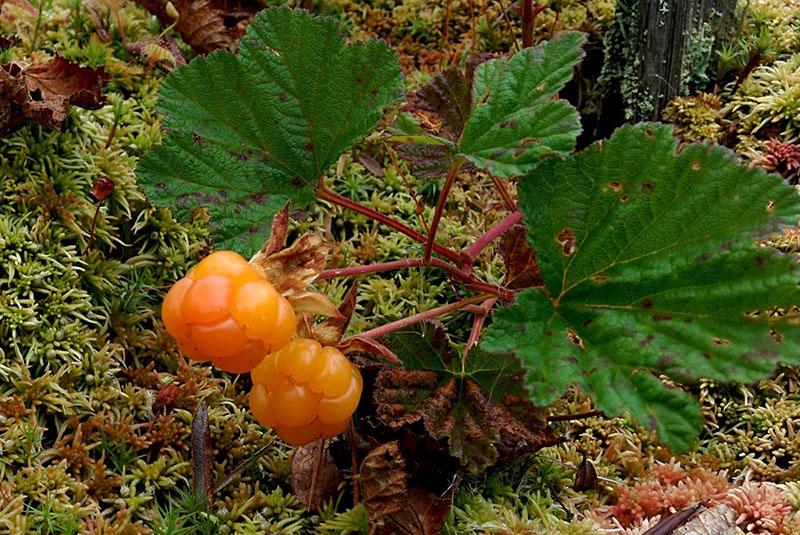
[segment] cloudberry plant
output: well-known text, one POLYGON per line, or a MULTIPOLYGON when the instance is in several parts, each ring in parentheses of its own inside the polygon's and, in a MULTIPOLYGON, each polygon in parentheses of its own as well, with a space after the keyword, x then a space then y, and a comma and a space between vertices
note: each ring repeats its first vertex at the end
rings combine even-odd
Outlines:
POLYGON ((262 275, 258 269, 236 253, 229 251, 218 251, 205 258, 183 278, 177 281, 166 295, 162 308, 162 318, 169 333, 176 338, 183 353, 196 361, 210 361, 219 368, 232 373, 242 373, 250 370, 268 354, 282 348, 294 335, 296 320, 295 314, 290 304, 262 275))
POLYGON ((251 410, 259 422, 274 429, 285 442, 297 446, 307 444, 317 439, 333 437, 345 429, 358 405, 363 386, 360 372, 338 349, 328 346, 324 347, 317 341, 305 338, 298 338, 289 343, 282 350, 267 357, 251 372, 253 387, 249 399, 251 410))

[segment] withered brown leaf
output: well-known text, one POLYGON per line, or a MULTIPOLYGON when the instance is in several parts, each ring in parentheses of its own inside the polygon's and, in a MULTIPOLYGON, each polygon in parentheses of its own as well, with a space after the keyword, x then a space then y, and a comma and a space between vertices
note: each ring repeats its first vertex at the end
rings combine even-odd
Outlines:
POLYGON ((237 1, 217 0, 172 0, 172 5, 179 15, 177 21, 171 17, 167 6, 170 2, 166 0, 135 0, 153 14, 165 25, 175 24, 175 29, 192 49, 199 53, 204 54, 220 48, 234 51, 247 26, 257 12, 265 8, 260 0, 241 0, 237 1))
POLYGON ((541 448, 555 444, 556 438, 547 426, 543 412, 530 402, 522 382, 523 370, 514 356, 488 354, 477 348, 472 350, 463 367, 460 359, 452 358, 453 350, 440 325, 424 323, 417 328, 394 333, 384 340, 405 366, 395 367, 387 366, 379 372, 375 382, 374 397, 379 419, 390 429, 399 429, 421 423, 428 434, 435 439, 447 441, 450 454, 471 471, 479 470, 494 463, 534 452, 541 448))
POLYGON ((327 446, 327 440, 318 440, 310 444, 296 449, 292 461, 292 488, 295 495, 309 510, 314 510, 335 492, 342 479, 342 475, 333 458, 327 446), (320 456, 320 448, 323 448, 320 456))
POLYGON ((375 448, 364 459, 360 472, 365 506, 368 512, 370 535, 387 535, 401 533, 411 535, 435 535, 439 533, 445 521, 451 505, 450 500, 410 483, 405 461, 397 441, 392 441, 375 448))
POLYGON ((517 224, 505 232, 500 240, 499 251, 503 259, 506 269, 506 274, 504 286, 511 289, 520 289, 535 286, 541 286, 543 283, 540 269, 536 261, 536 253, 531 247, 527 239, 527 230, 524 224, 517 224))
POLYGON ((44 64, 24 68, 16 63, 0 65, 0 135, 6 134, 20 127, 30 120, 48 127, 60 129, 67 117, 70 104, 89 109, 98 109, 106 102, 101 93, 101 87, 108 79, 108 74, 103 70, 84 67, 57 56, 44 64))

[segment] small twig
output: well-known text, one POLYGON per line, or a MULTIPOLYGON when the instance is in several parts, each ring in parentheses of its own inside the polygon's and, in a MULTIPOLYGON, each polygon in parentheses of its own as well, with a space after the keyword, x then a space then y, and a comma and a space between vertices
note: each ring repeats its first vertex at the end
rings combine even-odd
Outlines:
POLYGON ((425 260, 430 259, 432 251, 436 249, 437 245, 435 241, 440 220, 450 191, 454 183, 458 173, 464 161, 459 159, 450 168, 444 184, 440 193, 436 208, 434 214, 426 244, 424 256, 425 260))
POLYGON ((589 418, 599 416, 604 416, 604 412, 597 410, 591 410, 586 412, 571 414, 551 415, 546 418, 548 422, 553 422, 570 421, 589 418))
POLYGON ((353 507, 357 507, 360 500, 360 475, 358 463, 358 456, 355 429, 352 417, 349 424, 349 430, 348 435, 351 452, 352 471, 353 489, 353 507))
POLYGON ((518 51, 520 50, 520 47, 514 31, 514 29, 505 6, 503 0, 498 0, 501 10, 503 17, 504 18, 510 35, 513 41, 514 48, 518 51))
POLYGON ((359 338, 378 338, 402 328, 460 310, 466 306, 491 298, 492 294, 481 294, 423 312, 374 328, 359 334, 359 338))
POLYGON ((511 196, 502 179, 491 175, 491 180, 501 196, 508 209, 512 212, 518 210, 517 206, 515 202, 511 196))
POLYGON ((227 475, 222 479, 211 487, 209 494, 211 495, 215 494, 223 489, 233 481, 237 477, 252 463, 264 454, 273 444, 275 440, 271 440, 259 449, 249 457, 237 465, 232 472, 227 475))
POLYGON ((109 149, 117 131, 119 123, 117 117, 115 117, 106 142, 104 146, 105 150, 109 149))
MULTIPOLYGON (((351 200, 336 193, 331 190, 325 185, 321 184, 318 190, 319 196, 323 199, 366 216, 390 227, 400 232, 414 240, 420 243, 428 243, 429 239, 424 235, 412 229, 406 225, 368 207, 356 201, 351 200)), ((454 261, 459 259, 458 253, 437 244, 433 244, 433 251, 454 261)))
POLYGON ((507 216, 496 225, 490 229, 476 240, 473 244, 462 252, 463 263, 467 265, 472 265, 481 251, 510 228, 522 220, 522 214, 518 211, 507 216))

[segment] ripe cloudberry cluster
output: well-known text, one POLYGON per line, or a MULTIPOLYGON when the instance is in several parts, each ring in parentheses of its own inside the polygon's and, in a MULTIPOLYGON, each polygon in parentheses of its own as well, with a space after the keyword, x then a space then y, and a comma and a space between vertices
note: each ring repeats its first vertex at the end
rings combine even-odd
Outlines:
POLYGON ((183 278, 176 282, 166 295, 162 308, 162 318, 168 332, 176 338, 182 351, 193 360, 210 361, 216 366, 231 373, 241 373, 252 370, 267 354, 277 351, 287 344, 295 333, 296 319, 294 311, 289 303, 262 275, 258 269, 236 253, 229 251, 218 251, 205 258, 183 278))
POLYGON ((347 426, 358 404, 363 386, 361 375, 356 367, 335 347, 322 347, 316 340, 300 338, 292 341, 281 350, 266 357, 251 373, 253 385, 249 400, 251 410, 259 422, 274 429, 285 442, 297 446, 307 444, 317 439, 332 437, 342 432, 347 426))

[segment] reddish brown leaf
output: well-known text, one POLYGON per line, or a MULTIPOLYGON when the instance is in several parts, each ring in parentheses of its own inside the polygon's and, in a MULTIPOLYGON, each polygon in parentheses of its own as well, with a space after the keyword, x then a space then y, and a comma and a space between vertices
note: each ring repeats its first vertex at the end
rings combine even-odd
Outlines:
POLYGON ((292 488, 295 495, 309 510, 313 510, 320 506, 326 499, 334 493, 342 480, 342 476, 327 446, 327 440, 317 440, 307 446, 296 448, 292 462, 292 488), (323 448, 321 456, 319 450, 323 448))
POLYGON ((49 127, 60 128, 67 117, 70 104, 89 109, 99 109, 105 101, 100 92, 102 84, 108 80, 108 75, 101 69, 93 69, 70 62, 60 57, 55 57, 45 64, 24 68, 15 63, 0 66, 0 134, 8 133, 20 127, 30 120, 49 127))
POLYGON ((171 4, 179 15, 176 21, 169 13, 168 0, 136 0, 136 2, 150 11, 165 25, 175 24, 175 29, 192 49, 202 54, 221 48, 231 50, 235 49, 248 24, 256 13, 264 8, 263 3, 257 0, 173 0, 171 4))
POLYGON ((365 154, 363 154, 358 157, 359 162, 372 174, 379 177, 383 177, 384 173, 382 165, 376 160, 372 157, 365 154))
POLYGON ((511 289, 519 289, 542 285, 541 272, 536 261, 536 255, 527 240, 527 231, 525 225, 517 224, 504 233, 499 244, 499 251, 504 261, 506 269, 506 276, 504 286, 511 289))
POLYGON ((397 441, 393 441, 382 445, 368 453, 362 464, 360 472, 365 506, 368 512, 370 535, 385 535, 401 533, 412 535, 435 535, 440 533, 450 509, 451 501, 418 486, 410 485, 405 461, 397 441))
POLYGON ((302 236, 290 246, 278 252, 269 255, 259 252, 250 261, 262 268, 267 279, 282 293, 290 293, 302 290, 315 279, 324 267, 329 250, 329 246, 319 234, 313 234, 309 233, 302 236))
POLYGON ((446 442, 449 454, 467 468, 474 471, 533 452, 555 443, 555 437, 547 426, 542 411, 531 403, 522 381, 524 372, 515 357, 492 355, 474 348, 462 368, 460 359, 452 357, 453 350, 440 325, 423 323, 416 329, 393 333, 387 337, 387 343, 405 367, 386 367, 377 374, 373 395, 379 420, 390 429, 398 430, 421 424, 432 438, 446 442))
POLYGON ((107 177, 101 177, 94 183, 92 187, 90 192, 97 200, 101 202, 110 195, 114 188, 114 182, 107 177))

